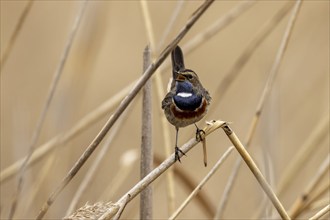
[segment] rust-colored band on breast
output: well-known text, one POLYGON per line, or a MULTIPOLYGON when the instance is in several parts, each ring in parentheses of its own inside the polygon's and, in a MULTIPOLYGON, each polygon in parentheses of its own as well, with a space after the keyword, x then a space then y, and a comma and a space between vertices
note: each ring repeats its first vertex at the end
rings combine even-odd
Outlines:
POLYGON ((189 119, 202 117, 206 112, 206 107, 207 109, 208 104, 205 98, 203 100, 202 106, 201 106, 197 109, 193 111, 180 111, 176 109, 175 105, 172 104, 171 107, 170 107, 173 114, 177 119, 189 119))

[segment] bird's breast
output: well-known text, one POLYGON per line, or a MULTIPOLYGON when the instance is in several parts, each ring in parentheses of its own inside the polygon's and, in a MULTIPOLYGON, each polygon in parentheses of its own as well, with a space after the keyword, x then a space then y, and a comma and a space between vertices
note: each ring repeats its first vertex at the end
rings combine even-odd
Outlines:
POLYGON ((191 124, 195 123, 205 116, 207 112, 208 108, 208 103, 206 99, 202 97, 202 101, 200 105, 196 109, 191 111, 189 110, 183 110, 179 109, 177 105, 174 103, 174 99, 173 98, 173 103, 171 104, 169 109, 170 114, 166 115, 169 121, 174 125, 178 127, 184 127, 191 124))
POLYGON ((187 92, 181 92, 173 96, 174 105, 175 104, 178 109, 185 111, 194 111, 201 106, 202 102, 202 97, 201 95, 197 95, 187 92))

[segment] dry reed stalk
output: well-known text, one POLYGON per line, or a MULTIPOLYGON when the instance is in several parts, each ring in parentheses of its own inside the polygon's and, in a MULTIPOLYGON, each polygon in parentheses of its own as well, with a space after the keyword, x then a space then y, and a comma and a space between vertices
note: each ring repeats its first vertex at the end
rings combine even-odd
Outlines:
MULTIPOLYGON (((156 42, 155 44, 154 32, 152 26, 152 21, 148 7, 147 1, 141 0, 140 3, 143 14, 144 22, 148 39, 155 54, 156 42)), ((175 197, 174 176, 173 171, 171 168, 166 174, 167 200, 168 198, 168 209, 171 214, 174 211, 175 205, 175 197)), ((170 132, 169 124, 166 119, 161 109, 157 109, 160 111, 160 115, 163 131, 163 137, 164 145, 165 157, 169 157, 171 153, 170 132)), ((165 95, 162 81, 161 76, 161 72, 158 68, 154 77, 155 78, 156 90, 157 99, 161 104, 161 101, 165 95)))
POLYGON ((179 33, 163 51, 156 60, 156 61, 149 66, 145 72, 139 79, 137 83, 130 92, 124 99, 120 104, 116 110, 110 117, 106 123, 94 139, 88 146, 85 151, 75 164, 70 170, 58 186, 50 195, 47 200, 43 205, 36 219, 42 219, 59 194, 72 179, 91 155, 120 116, 130 103, 136 96, 146 82, 166 58, 173 49, 187 33, 195 23, 207 9, 215 0, 207 0, 194 12, 190 18, 186 23, 179 33))
POLYGON ((256 178, 262 188, 267 195, 274 206, 277 210, 282 219, 290 219, 290 218, 280 201, 278 199, 271 187, 268 183, 255 163, 239 139, 233 131, 228 125, 229 124, 226 124, 222 126, 222 127, 228 137, 239 153, 256 178))
MULTIPOLYGON (((141 144, 140 175, 141 179, 143 178, 152 171, 153 160, 152 137, 152 99, 151 80, 148 80, 145 85, 143 89, 142 114, 142 137, 141 144)), ((140 219, 152 219, 152 189, 149 185, 141 194, 140 199, 140 219)), ((148 45, 145 49, 143 56, 143 70, 145 71, 148 66, 150 65, 151 61, 151 51, 148 45)))
POLYGON ((176 219, 177 217, 182 211, 190 202, 199 192, 202 188, 213 175, 214 175, 221 165, 226 159, 234 148, 235 147, 231 146, 225 152, 216 163, 208 173, 203 179, 196 187, 186 199, 175 212, 171 215, 169 219, 176 219))
MULTIPOLYGON (((143 190, 162 174, 176 162, 175 158, 174 153, 164 161, 144 178, 141 180, 133 187, 120 198, 115 204, 119 205, 119 206, 121 210, 125 206, 133 199, 143 190)), ((205 133, 205 137, 206 136, 210 134, 221 127, 221 126, 226 123, 222 121, 213 121, 209 123, 207 127, 203 129, 205 133)), ((195 137, 194 137, 184 144, 180 149, 185 153, 186 153, 192 149, 192 148, 198 144, 198 142, 195 137)), ((113 210, 109 210, 105 213, 104 213, 100 219, 109 219, 113 217, 113 215, 108 214, 113 212, 111 211, 113 210)), ((117 216, 122 214, 118 212, 114 218, 115 219, 119 217, 117 216)), ((182 156, 181 154, 180 157, 182 156)))
POLYGON ((22 13, 19 18, 14 30, 11 36, 10 37, 9 41, 6 46, 3 54, 0 61, 0 76, 5 65, 11 51, 15 43, 17 38, 26 19, 26 18, 29 13, 34 2, 34 0, 30 0, 26 5, 22 13))
POLYGON ((75 37, 80 23, 86 7, 87 1, 85 0, 82 4, 80 9, 74 21, 72 29, 69 35, 62 55, 58 66, 54 73, 51 83, 49 87, 46 101, 43 106, 42 111, 38 119, 36 127, 33 133, 31 142, 28 147, 28 153, 20 168, 20 169, 16 191, 13 198, 12 204, 10 210, 9 219, 12 219, 15 213, 19 200, 22 189, 24 182, 24 175, 27 168, 28 162, 32 155, 40 135, 42 126, 52 100, 60 78, 61 76, 75 37))
POLYGON ((310 181, 302 193, 296 200, 291 207, 289 212, 291 217, 295 218, 301 213, 304 206, 310 199, 311 195, 320 183, 322 179, 328 172, 330 165, 330 155, 328 154, 327 158, 323 161, 315 175, 310 181))
MULTIPOLYGON (((56 147, 68 141, 77 135, 107 113, 114 109, 131 89, 135 85, 137 81, 135 81, 130 84, 117 93, 83 118, 68 131, 67 132, 63 132, 53 138, 46 143, 38 147, 32 156, 28 163, 28 167, 29 166, 39 161, 56 147)), ((192 43, 188 43, 182 47, 185 51, 186 54, 188 54, 201 45, 206 41, 194 40, 199 38, 203 35, 207 35, 209 39, 227 26, 233 21, 248 8, 249 1, 241 3, 233 9, 216 21, 203 31, 202 31, 192 39, 192 43)), ((1 183, 13 177, 19 170, 19 168, 25 159, 26 158, 22 158, 3 170, 0 174, 0 183, 1 183)), ((165 62, 163 68, 159 68, 165 70, 170 67, 170 63, 165 62)))
POLYGON ((203 138, 201 141, 202 141, 203 155, 203 161, 205 168, 207 165, 207 152, 206 143, 206 139, 203 138))
POLYGON ((329 212, 330 212, 330 206, 329 204, 326 206, 318 212, 313 216, 310 218, 308 219, 311 220, 315 220, 319 219, 323 216, 329 212))
MULTIPOLYGON (((246 147, 249 147, 256 130, 262 112, 266 101, 272 88, 272 86, 278 73, 278 70, 286 50, 296 19, 298 13, 301 5, 301 1, 298 1, 292 11, 291 18, 290 18, 283 36, 280 46, 278 50, 273 64, 268 76, 266 84, 263 90, 250 125, 249 129, 244 142, 246 147)), ((259 36, 254 39, 248 48, 245 52, 236 63, 236 64, 232 70, 222 82, 227 82, 220 85, 226 85, 225 89, 228 88, 228 82, 232 82, 237 72, 237 68, 240 69, 240 65, 242 65, 247 62, 248 59, 256 48, 270 32, 274 26, 271 24, 278 24, 281 19, 288 11, 291 7, 291 4, 286 4, 270 21, 261 31, 259 36)), ((235 182, 242 161, 238 158, 233 168, 233 172, 231 174, 227 183, 222 197, 215 216, 215 219, 223 218, 223 214, 230 194, 235 182)), ((222 89, 221 94, 226 90, 222 89)))

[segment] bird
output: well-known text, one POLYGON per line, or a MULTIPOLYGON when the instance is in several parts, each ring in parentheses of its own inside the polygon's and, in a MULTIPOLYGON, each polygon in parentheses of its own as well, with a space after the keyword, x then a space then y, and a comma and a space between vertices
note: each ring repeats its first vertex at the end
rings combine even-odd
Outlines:
MULTIPOLYGON (((175 152, 175 160, 181 162, 179 153, 184 155, 186 154, 177 147, 179 128, 194 124, 196 127, 196 140, 201 140, 202 138, 201 133, 205 132, 197 127, 196 122, 200 121, 206 114, 208 110, 211 101, 211 97, 208 91, 205 89, 200 81, 198 75, 193 70, 185 68, 183 54, 181 47, 177 46, 171 51, 172 71, 172 82, 170 82, 170 88, 162 102, 162 108, 167 119, 176 129, 175 152)), ((204 154, 204 163, 206 167, 206 163, 205 159, 206 157, 204 154)))

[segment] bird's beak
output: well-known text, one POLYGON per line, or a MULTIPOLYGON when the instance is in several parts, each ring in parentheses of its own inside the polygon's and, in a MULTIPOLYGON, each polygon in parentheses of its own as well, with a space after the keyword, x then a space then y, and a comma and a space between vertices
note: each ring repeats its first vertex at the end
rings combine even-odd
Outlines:
POLYGON ((185 81, 186 79, 186 78, 183 74, 179 73, 178 74, 175 80, 181 82, 185 81))

